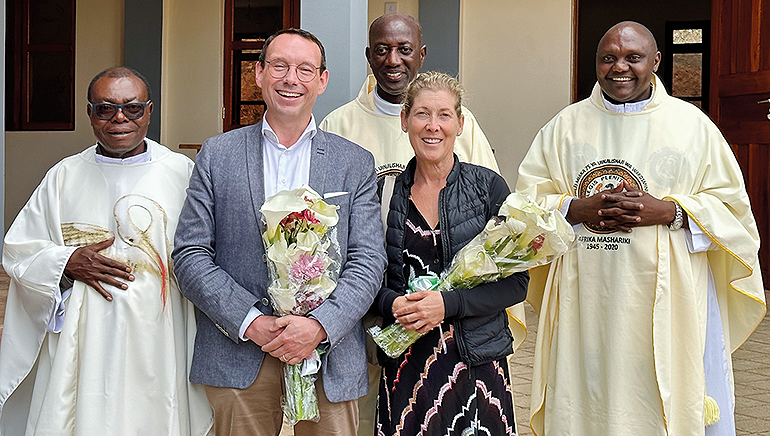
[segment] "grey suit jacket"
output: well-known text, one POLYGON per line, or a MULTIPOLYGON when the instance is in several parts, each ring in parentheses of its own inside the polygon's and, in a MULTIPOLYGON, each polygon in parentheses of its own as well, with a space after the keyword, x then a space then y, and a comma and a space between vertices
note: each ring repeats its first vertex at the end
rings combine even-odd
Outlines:
MULTIPOLYGON (((205 141, 198 155, 175 236, 174 267, 182 293, 204 313, 199 318, 190 378, 192 382, 221 387, 244 388, 250 386, 256 377, 264 356, 260 347, 250 341, 240 341, 238 331, 250 308, 254 306, 267 315, 274 313, 266 290, 269 282, 261 234, 261 207, 264 201, 262 137, 260 123, 221 134, 205 141)), ((329 298, 310 314, 323 325, 330 343, 329 351, 322 358, 322 377, 325 394, 332 403, 354 399, 366 394, 368 386, 365 351, 365 333, 360 320, 369 307, 380 286, 386 261, 372 154, 344 138, 319 130, 312 140, 309 185, 319 193, 348 192, 325 201, 339 205, 338 236, 343 262, 337 287, 329 298)))

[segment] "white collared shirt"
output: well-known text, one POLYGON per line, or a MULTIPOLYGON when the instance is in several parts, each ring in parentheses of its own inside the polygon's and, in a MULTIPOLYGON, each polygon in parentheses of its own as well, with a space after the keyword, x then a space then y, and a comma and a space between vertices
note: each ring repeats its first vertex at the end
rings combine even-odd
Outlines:
POLYGON ((286 145, 280 144, 278 137, 268 123, 266 118, 263 118, 262 130, 263 144, 263 167, 265 199, 282 190, 291 190, 309 184, 309 179, 311 148, 311 142, 317 131, 314 116, 311 115, 310 121, 305 130, 294 144, 286 145))

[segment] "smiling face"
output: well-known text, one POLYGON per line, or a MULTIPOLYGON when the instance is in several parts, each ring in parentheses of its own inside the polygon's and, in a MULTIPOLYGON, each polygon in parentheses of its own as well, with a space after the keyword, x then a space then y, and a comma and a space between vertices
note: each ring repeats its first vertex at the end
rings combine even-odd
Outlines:
MULTIPOLYGON (((143 139, 146 135, 150 121, 150 117, 152 110, 152 102, 145 109, 143 116, 134 120, 128 120, 120 109, 110 120, 101 120, 96 117, 89 105, 87 109, 93 131, 101 146, 102 153, 108 157, 124 158, 136 155, 144 151, 143 139)), ((93 104, 105 102, 117 104, 124 104, 130 102, 146 102, 149 97, 145 85, 139 77, 132 76, 113 78, 105 76, 97 80, 93 85, 90 97, 93 104)))
POLYGON ((395 14, 381 17, 372 24, 369 35, 369 45, 366 49, 365 53, 378 87, 378 95, 390 103, 401 103, 402 93, 417 75, 425 57, 426 47, 422 45, 420 28, 417 23, 395 14))
POLYGON ((319 68, 321 64, 321 53, 317 44, 310 40, 295 34, 280 34, 269 45, 265 54, 265 61, 270 62, 281 61, 290 65, 289 70, 283 78, 274 78, 268 70, 269 64, 265 63, 264 67, 258 62, 256 66, 256 83, 262 90, 262 95, 267 107, 266 116, 270 125, 274 128, 281 124, 288 124, 309 123, 316 98, 324 92, 328 81, 328 69, 317 73, 313 80, 306 82, 300 81, 297 76, 296 66, 305 63, 319 68))
POLYGON ((619 103, 624 103, 640 101, 649 98, 651 94, 650 86, 653 74, 658 68, 661 56, 652 34, 643 26, 637 23, 625 22, 617 25, 610 29, 601 40, 597 48, 596 63, 597 79, 603 92, 613 100, 619 103))
POLYGON ((408 114, 402 111, 401 116, 402 129, 406 131, 418 162, 435 165, 453 162, 453 148, 456 137, 461 134, 464 122, 464 117, 458 117, 456 109, 457 105, 457 96, 448 90, 422 90, 415 97, 408 114))

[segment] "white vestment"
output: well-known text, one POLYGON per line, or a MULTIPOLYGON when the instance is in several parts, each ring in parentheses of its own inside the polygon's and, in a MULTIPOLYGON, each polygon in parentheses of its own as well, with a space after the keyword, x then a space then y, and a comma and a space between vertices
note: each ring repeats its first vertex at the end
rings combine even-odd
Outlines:
POLYGON ((766 311, 758 257, 759 238, 740 170, 731 150, 715 125, 695 106, 667 95, 655 76, 652 101, 638 113, 615 113, 604 108, 598 84, 591 97, 566 108, 540 130, 519 170, 517 189, 550 208, 559 208, 566 197, 587 197, 626 181, 660 199, 676 201, 713 243, 713 249, 697 252, 688 249, 686 232, 661 225, 635 228, 632 233, 614 232, 593 226, 580 225, 574 248, 553 264, 532 270, 528 299, 540 314, 532 387, 531 426, 536 435, 704 435, 704 399, 707 394, 704 354, 706 347, 710 268, 723 329, 726 354, 740 346, 760 322, 766 311))
POLYGON ((149 162, 127 165, 95 163, 96 145, 63 160, 50 169, 12 225, 5 238, 3 266, 11 278, 0 355, 0 435, 207 435, 214 419, 202 388, 187 381, 196 328, 194 306, 180 295, 170 262, 173 238, 193 163, 187 158, 145 138, 152 158, 149 162), (102 284, 113 297, 111 301, 77 280, 64 304, 64 317, 60 334, 45 329, 53 312, 59 284, 70 255, 77 247, 102 241, 114 236, 116 241, 100 254, 130 266, 135 279, 125 290, 102 284))

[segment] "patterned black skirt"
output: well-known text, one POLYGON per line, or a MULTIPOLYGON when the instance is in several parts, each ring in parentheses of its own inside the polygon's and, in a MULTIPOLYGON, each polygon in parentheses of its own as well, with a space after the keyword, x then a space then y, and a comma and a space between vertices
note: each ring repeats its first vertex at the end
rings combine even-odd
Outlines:
POLYGON ((378 436, 452 436, 483 435, 490 436, 515 435, 516 431, 511 388, 506 359, 502 359, 478 366, 469 367, 462 361, 454 338, 452 325, 446 322, 442 324, 445 348, 437 327, 419 339, 400 357, 389 362, 383 368, 379 390, 376 431, 378 436))

